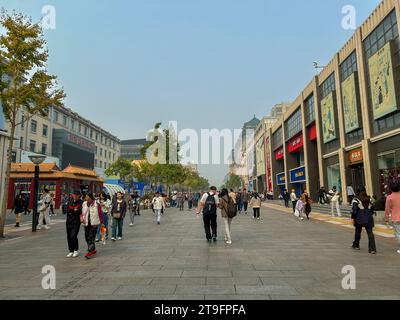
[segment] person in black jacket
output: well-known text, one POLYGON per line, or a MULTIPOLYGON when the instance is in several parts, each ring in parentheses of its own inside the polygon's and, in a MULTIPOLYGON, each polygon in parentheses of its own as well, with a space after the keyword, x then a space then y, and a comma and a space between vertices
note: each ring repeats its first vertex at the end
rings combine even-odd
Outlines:
POLYGON ((369 196, 368 196, 364 187, 362 187, 357 190, 357 196, 353 199, 352 204, 352 218, 355 229, 355 239, 352 248, 356 250, 360 250, 360 243, 362 230, 363 226, 367 231, 369 242, 369 254, 376 254, 376 247, 375 238, 373 233, 373 229, 375 225, 373 216, 374 214, 374 208, 372 204, 369 196))
POLYGON ((283 194, 283 197, 286 209, 287 208, 289 208, 290 195, 288 191, 287 192, 286 188, 283 194))
POLYGON ((21 215, 24 211, 24 201, 21 195, 22 194, 18 194, 15 199, 14 202, 13 209, 16 216, 16 222, 15 227, 20 227, 21 219, 21 215))
POLYGON ((81 198, 81 191, 75 191, 72 196, 68 205, 68 210, 66 220, 66 225, 67 237, 69 252, 66 258, 78 257, 79 253, 79 247, 78 236, 80 229, 81 222, 80 217, 82 213, 82 206, 83 202, 81 198))

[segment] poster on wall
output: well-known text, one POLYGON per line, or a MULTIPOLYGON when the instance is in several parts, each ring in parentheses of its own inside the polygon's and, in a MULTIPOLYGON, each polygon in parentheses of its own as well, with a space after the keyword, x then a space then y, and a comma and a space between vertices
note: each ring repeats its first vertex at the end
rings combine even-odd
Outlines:
POLYGON ((327 143, 336 139, 337 138, 336 133, 335 119, 334 112, 334 100, 333 93, 332 91, 329 95, 324 98, 321 102, 321 116, 323 131, 323 143, 327 143))
POLYGON ((392 58, 391 43, 389 42, 374 55, 368 61, 369 66, 371 94, 374 119, 377 120, 397 110, 396 96, 395 89, 393 70, 392 58))
POLYGON ((265 158, 264 145, 264 141, 263 137, 257 142, 256 147, 256 155, 257 167, 256 165, 257 174, 258 176, 263 175, 265 175, 265 158))
POLYGON ((343 107, 345 127, 345 133, 349 133, 355 130, 359 129, 358 106, 357 96, 356 92, 356 88, 355 73, 354 73, 346 79, 342 84, 342 91, 343 107))

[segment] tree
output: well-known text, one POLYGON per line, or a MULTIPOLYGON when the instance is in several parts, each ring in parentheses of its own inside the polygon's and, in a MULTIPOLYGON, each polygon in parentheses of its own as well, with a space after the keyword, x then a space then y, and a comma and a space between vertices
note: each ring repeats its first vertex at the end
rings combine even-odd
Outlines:
POLYGON ((5 180, 5 192, 0 215, 0 237, 4 237, 4 229, 6 214, 6 206, 8 195, 8 188, 11 169, 14 135, 17 127, 35 115, 47 115, 49 106, 62 106, 65 95, 64 90, 56 88, 56 77, 47 73, 46 66, 48 55, 42 29, 39 23, 33 23, 31 19, 24 15, 15 13, 10 14, 3 10, 0 19, 0 24, 5 31, 0 36, 0 97, 3 107, 4 116, 10 127, 10 136, 8 140, 7 161, 5 180), (22 112, 24 116, 23 120, 19 119, 22 112))
POLYGON ((105 172, 107 176, 116 175, 114 176, 118 176, 122 179, 120 180, 126 181, 126 179, 132 177, 133 175, 133 167, 130 161, 125 159, 121 157, 119 157, 105 172))
POLYGON ((229 189, 236 189, 241 187, 241 182, 240 177, 234 174, 230 174, 229 177, 228 181, 225 184, 226 188, 229 189))

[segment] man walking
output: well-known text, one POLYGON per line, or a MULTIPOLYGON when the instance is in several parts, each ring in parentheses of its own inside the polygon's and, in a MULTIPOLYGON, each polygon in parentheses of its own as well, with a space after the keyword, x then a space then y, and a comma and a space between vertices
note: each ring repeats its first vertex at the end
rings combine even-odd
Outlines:
POLYGON ((199 205, 197 212, 197 215, 200 215, 201 210, 203 213, 203 219, 206 236, 207 241, 210 243, 213 241, 216 242, 217 240, 217 208, 219 204, 219 198, 217 194, 217 187, 211 187, 209 192, 204 194, 201 199, 199 205))
POLYGON ((296 206, 298 199, 297 197, 294 189, 292 189, 292 191, 290 195, 290 199, 292 203, 293 209, 293 213, 295 213, 296 207, 296 206))
POLYGON ((352 205, 353 199, 354 199, 356 195, 355 196, 355 192, 353 188, 352 183, 348 183, 350 184, 347 186, 348 204, 351 205, 352 205))
POLYGON ((242 194, 242 201, 243 207, 245 214, 247 214, 248 204, 251 198, 251 196, 247 191, 245 188, 242 194))
POLYGON ((289 208, 290 195, 288 191, 287 192, 286 188, 283 194, 283 197, 286 209, 287 208, 289 208))

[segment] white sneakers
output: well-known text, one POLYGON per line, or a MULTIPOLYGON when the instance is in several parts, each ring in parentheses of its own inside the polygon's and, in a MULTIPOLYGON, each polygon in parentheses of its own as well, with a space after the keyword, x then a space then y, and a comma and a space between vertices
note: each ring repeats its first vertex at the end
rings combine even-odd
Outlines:
POLYGON ((112 241, 116 241, 116 238, 112 237, 111 239, 112 241))
POLYGON ((134 226, 134 224, 132 223, 130 223, 130 227, 134 226))
POLYGON ((397 253, 400 254, 400 250, 398 250, 397 253))
POLYGON ((45 229, 48 230, 50 229, 50 227, 46 225, 45 224, 45 229))
POLYGON ((122 237, 118 237, 118 240, 122 240, 122 237))
POLYGON ((232 243, 232 241, 226 241, 226 244, 231 245, 232 243))
POLYGON ((65 257, 70 258, 75 258, 79 256, 79 251, 73 251, 75 252, 71 252, 65 257))

